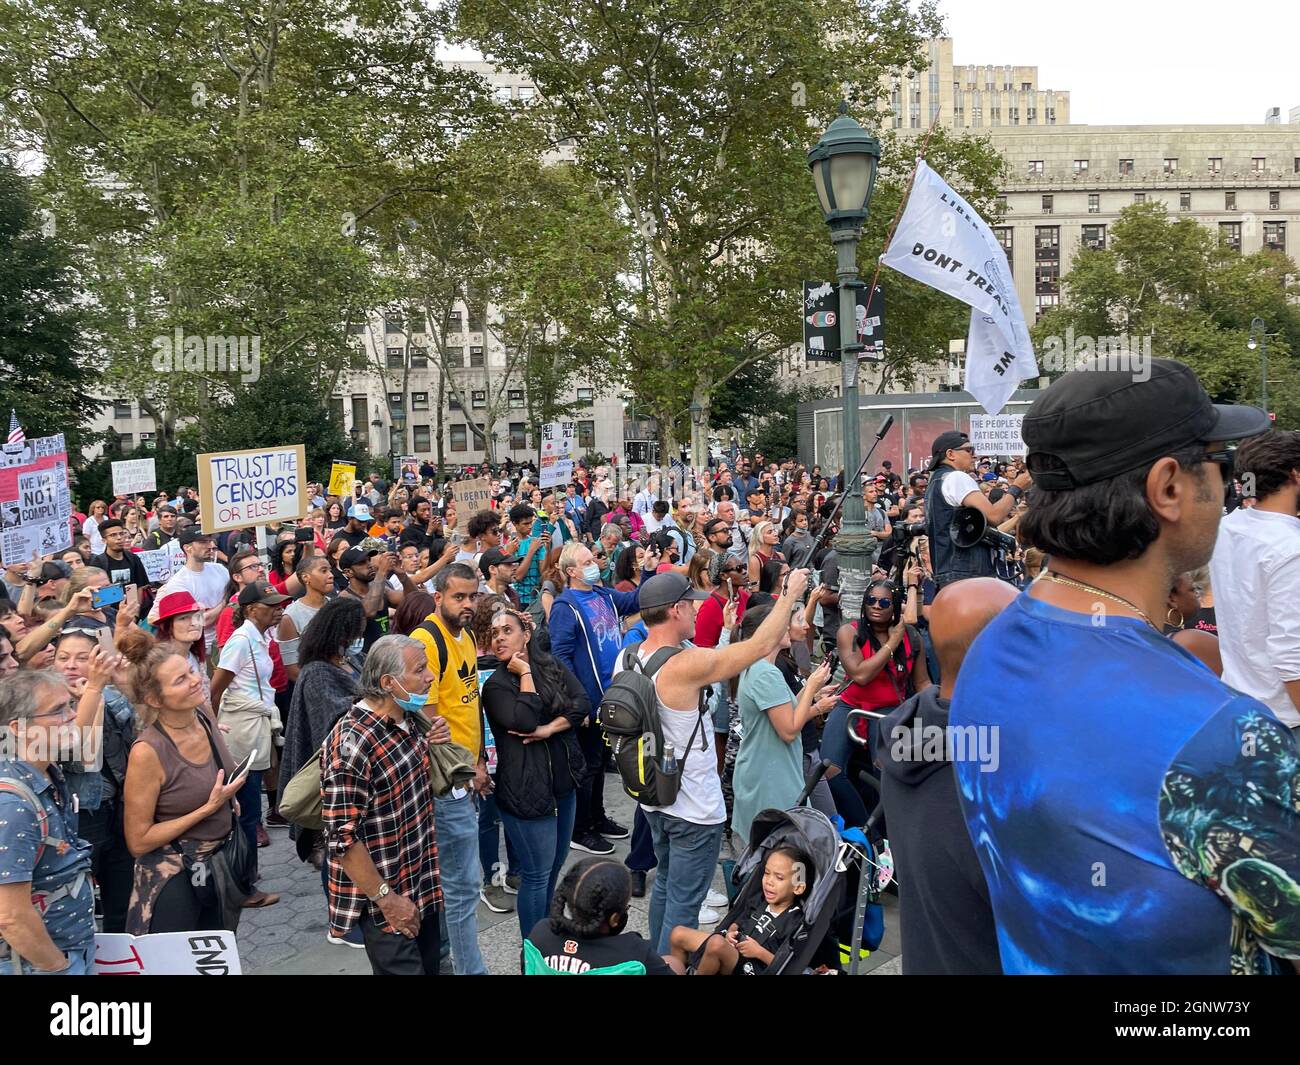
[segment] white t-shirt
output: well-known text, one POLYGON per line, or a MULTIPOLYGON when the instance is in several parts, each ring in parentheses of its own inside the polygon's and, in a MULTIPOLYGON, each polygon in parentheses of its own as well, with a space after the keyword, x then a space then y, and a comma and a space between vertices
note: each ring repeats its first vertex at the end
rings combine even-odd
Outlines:
MULTIPOLYGON (((683 766, 681 784, 676 801, 669 807, 643 806, 645 810, 664 813, 695 824, 706 825, 720 824, 726 821, 726 807, 717 766, 716 755, 710 744, 717 741, 706 706, 705 719, 702 723, 694 707, 688 712, 669 707, 659 697, 658 704, 665 743, 672 743, 680 764, 689 743, 692 731, 699 725, 695 741, 683 766)), ((624 653, 621 649, 610 679, 622 670, 624 653)), ((638 656, 644 665, 652 654, 641 651, 638 656)))
POLYGON ((963 501, 970 493, 979 491, 979 486, 972 476, 962 471, 955 470, 942 478, 941 487, 943 497, 948 504, 955 507, 960 507, 963 501))
MULTIPOLYGON (((224 593, 230 578, 228 570, 219 563, 207 562, 201 571, 196 572, 186 566, 175 573, 159 590, 152 613, 155 618, 157 605, 167 593, 185 590, 206 610, 227 602, 224 593)), ((212 650, 215 640, 216 620, 205 626, 205 642, 208 652, 212 650)))
POLYGON ((273 664, 268 650, 273 637, 270 629, 263 635, 251 620, 246 620, 229 638, 222 649, 218 667, 235 674, 230 686, 268 706, 274 706, 275 691, 270 682, 273 664))
POLYGON ((1264 702, 1287 727, 1300 726, 1300 716, 1283 683, 1300 679, 1300 520, 1294 516, 1242 507, 1221 520, 1210 567, 1224 683, 1264 702))

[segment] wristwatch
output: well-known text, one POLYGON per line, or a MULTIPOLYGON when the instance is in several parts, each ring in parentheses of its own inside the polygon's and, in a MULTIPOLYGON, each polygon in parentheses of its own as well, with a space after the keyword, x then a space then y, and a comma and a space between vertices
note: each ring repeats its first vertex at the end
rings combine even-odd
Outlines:
POLYGON ((374 903, 378 903, 385 897, 391 893, 391 888, 386 881, 381 884, 375 896, 367 896, 370 901, 374 903))

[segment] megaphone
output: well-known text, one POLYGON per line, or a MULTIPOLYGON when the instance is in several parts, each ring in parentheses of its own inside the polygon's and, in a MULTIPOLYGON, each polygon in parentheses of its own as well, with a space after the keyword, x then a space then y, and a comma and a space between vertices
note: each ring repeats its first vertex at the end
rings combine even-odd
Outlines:
POLYGON ((1015 538, 991 526, 983 512, 974 507, 960 507, 956 511, 949 530, 952 543, 959 548, 970 549, 982 544, 995 550, 1013 553, 1017 547, 1015 538))

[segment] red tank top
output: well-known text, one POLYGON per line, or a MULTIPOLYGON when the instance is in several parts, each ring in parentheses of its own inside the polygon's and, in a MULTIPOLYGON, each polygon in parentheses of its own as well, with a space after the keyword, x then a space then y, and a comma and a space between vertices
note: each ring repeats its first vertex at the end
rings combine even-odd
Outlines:
MULTIPOLYGON (((841 695, 842 701, 856 709, 876 710, 891 709, 899 705, 907 696, 908 686, 915 662, 916 650, 909 627, 905 627, 902 644, 904 664, 900 666, 897 653, 891 657, 871 681, 864 685, 855 682, 849 685, 841 695)), ((855 625, 855 638, 865 657, 870 657, 861 641, 861 619, 855 625)), ((865 722, 859 719, 856 723, 860 735, 865 735, 865 722)))

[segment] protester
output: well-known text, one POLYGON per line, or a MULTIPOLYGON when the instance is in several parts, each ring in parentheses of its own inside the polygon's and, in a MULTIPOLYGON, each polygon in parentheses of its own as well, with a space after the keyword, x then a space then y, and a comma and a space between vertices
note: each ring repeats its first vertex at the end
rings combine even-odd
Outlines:
MULTIPOLYGON (((204 633, 207 650, 211 654, 216 642, 216 625, 229 597, 226 590, 229 577, 227 568, 212 560, 215 546, 213 537, 192 526, 177 536, 186 561, 159 590, 155 604, 168 594, 177 591, 187 591, 204 609, 204 633)), ((150 620, 156 620, 156 604, 150 620)))
POLYGON ((301 636, 315 616, 328 602, 334 587, 331 569, 323 556, 309 555, 297 564, 296 577, 303 590, 302 597, 288 603, 278 627, 276 638, 280 648, 281 658, 289 679, 296 682, 299 676, 299 644, 301 636))
POLYGON ((439 972, 440 938, 438 915, 441 896, 436 820, 430 777, 428 744, 448 742, 451 735, 445 718, 436 715, 426 737, 406 719, 427 704, 433 680, 422 645, 408 637, 393 635, 382 638, 370 649, 359 683, 360 700, 333 726, 321 751, 324 834, 327 846, 329 935, 342 941, 355 925, 361 926, 365 949, 375 975, 435 975, 439 972))
POLYGON ((132 584, 142 589, 150 583, 144 565, 127 546, 128 535, 121 519, 111 518, 99 524, 99 532, 104 542, 103 553, 94 555, 88 564, 108 574, 111 583, 132 584))
POLYGON ((1258 701, 1234 691, 1161 634, 1157 625, 1175 575, 1204 564, 1215 548, 1230 454, 1219 444, 1268 431, 1269 419, 1258 409, 1212 404, 1188 366, 1155 358, 1143 380, 1123 371, 1074 371, 1058 379, 1032 405, 1021 427, 1035 484, 1019 535, 1051 556, 1051 568, 986 627, 963 664, 952 699, 951 724, 980 732, 995 728, 1004 757, 996 773, 970 761, 954 763, 965 818, 990 890, 1004 972, 1277 972, 1297 950, 1258 893, 1280 876, 1297 879, 1295 830, 1287 812, 1298 789, 1294 741, 1258 701), (1253 853, 1255 841, 1273 840, 1265 854, 1253 853), (1205 828, 1225 824, 1210 841, 1205 828))

